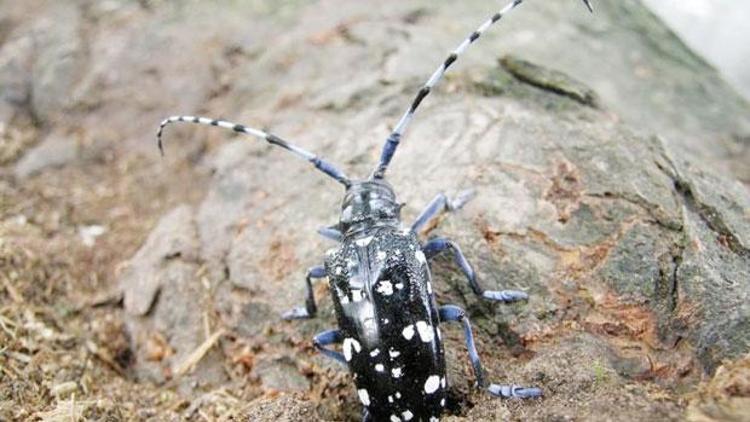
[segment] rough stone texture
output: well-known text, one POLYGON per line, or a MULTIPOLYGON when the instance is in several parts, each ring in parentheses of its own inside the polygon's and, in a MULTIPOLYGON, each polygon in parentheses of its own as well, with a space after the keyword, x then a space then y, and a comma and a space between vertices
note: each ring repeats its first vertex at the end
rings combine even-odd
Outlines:
MULTIPOLYGON (((123 292, 124 307, 127 312, 125 320, 136 352, 135 357, 136 376, 142 381, 164 382, 172 377, 174 373, 209 336, 206 317, 201 310, 203 303, 211 300, 207 288, 200 280, 197 235, 190 206, 181 206, 166 214, 138 252, 126 265, 120 278, 120 285, 123 292)), ((199 362, 191 375, 180 378, 181 386, 190 390, 203 387, 216 385, 226 380, 222 366, 221 352, 213 348, 199 362)))
POLYGON ((291 422, 316 419, 313 403, 303 400, 299 396, 287 395, 282 395, 274 398, 260 398, 250 403, 246 408, 244 413, 248 419, 261 422, 291 422))
POLYGON ((165 215, 138 252, 127 264, 120 278, 120 284, 124 294, 124 308, 132 315, 143 316, 149 312, 158 293, 164 283, 157 273, 174 261, 181 261, 194 262, 197 258, 197 238, 192 217, 192 210, 187 206, 182 206, 165 215))
MULTIPOLYGON (((745 355, 750 339, 750 224, 749 165, 750 107, 636 1, 602 2, 593 17, 571 2, 529 2, 472 47, 422 107, 389 169, 389 179, 404 205, 407 222, 439 191, 451 193, 473 186, 478 197, 427 235, 443 234, 460 244, 486 288, 522 288, 532 295, 527 305, 497 306, 476 299, 449 257, 439 257, 433 266, 438 302, 465 306, 473 320, 481 353, 491 381, 540 385, 548 397, 533 403, 501 402, 473 390, 459 327, 445 329, 452 388, 449 407, 458 419, 595 420, 682 419, 682 394, 725 361, 745 355)), ((178 388, 186 396, 224 387, 267 397, 252 403, 248 414, 259 420, 301 420, 312 412, 323 419, 356 420, 360 410, 350 381, 339 366, 314 353, 309 340, 317 332, 335 325, 324 282, 316 287, 321 311, 318 319, 285 324, 279 314, 303 301, 305 268, 319 263, 330 242, 315 235, 315 228, 336 222, 342 190, 301 161, 261 142, 238 140, 216 128, 170 127, 165 134, 167 158, 160 161, 152 143, 155 126, 164 116, 179 113, 219 116, 268 129, 340 164, 349 175, 367 175, 389 130, 418 87, 451 48, 488 14, 487 2, 385 2, 376 9, 362 2, 319 1, 314 3, 249 1, 220 3, 84 2, 59 5, 73 21, 37 53, 24 50, 25 27, 15 24, 1 47, 0 78, 13 84, 3 103, 51 122, 77 128, 123 157, 116 163, 139 172, 144 184, 161 177, 175 189, 192 186, 198 172, 212 173, 206 193, 197 205, 168 210, 118 277, 138 381, 178 388), (228 332, 200 359, 193 372, 173 382, 174 371, 219 328, 228 332), (300 390, 305 400, 273 395, 278 390, 300 390), (172 179, 172 172, 188 166, 196 170, 187 177, 172 179), (16 61, 7 58, 8 51, 23 52, 16 61)), ((34 25, 42 25, 58 13, 41 1, 9 7, 8 21, 22 22, 16 9, 28 8, 34 25)))
POLYGON ((707 422, 716 420, 729 421, 745 421, 750 413, 750 354, 735 362, 729 363, 718 368, 714 377, 709 383, 702 385, 694 396, 686 413, 686 420, 693 422, 707 422))
POLYGON ((287 356, 260 361, 254 368, 254 375, 258 377, 265 388, 280 391, 294 392, 295 391, 303 392, 309 390, 310 386, 309 380, 302 375, 299 370, 293 357, 287 356))
POLYGON ((14 169, 14 174, 17 179, 23 180, 48 168, 60 167, 73 161, 79 157, 80 149, 78 142, 74 137, 57 134, 52 134, 43 140, 42 142, 26 152, 17 162, 14 169))

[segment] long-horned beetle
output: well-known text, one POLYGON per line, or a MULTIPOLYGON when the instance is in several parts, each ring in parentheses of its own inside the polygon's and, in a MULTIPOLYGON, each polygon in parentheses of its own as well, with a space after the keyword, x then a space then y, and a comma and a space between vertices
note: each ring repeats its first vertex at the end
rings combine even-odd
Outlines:
MULTIPOLYGON (((451 202, 443 193, 436 196, 410 226, 403 227, 398 203, 392 187, 383 178, 404 133, 420 104, 459 56, 491 26, 524 0, 514 0, 481 25, 452 52, 424 84, 385 142, 378 165, 366 180, 352 180, 335 166, 313 154, 265 131, 226 121, 192 116, 172 116, 162 122, 157 133, 159 149, 164 127, 172 122, 188 122, 222 127, 265 140, 309 161, 316 168, 343 185, 345 190, 339 225, 319 230, 323 236, 339 241, 339 246, 328 253, 324 265, 311 267, 306 274, 306 304, 284 313, 284 319, 313 318, 317 311, 312 286, 313 279, 328 278, 339 327, 316 335, 313 342, 322 353, 347 365, 353 373, 359 399, 364 406, 363 421, 436 421, 444 411, 447 387, 444 354, 439 325, 443 322, 460 322, 463 326, 467 348, 478 385, 494 396, 510 398, 528 398, 542 396, 540 388, 487 383, 483 376, 482 366, 474 343, 471 325, 465 311, 454 305, 438 306, 432 290, 429 260, 442 252, 450 252, 475 293, 488 300, 509 303, 528 299, 522 291, 486 291, 478 284, 474 271, 456 244, 444 238, 436 238, 423 243, 418 238, 419 229, 440 213, 459 209, 472 195, 467 191, 451 202), (342 353, 327 347, 335 344, 342 344, 342 353)), ((591 11, 589 0, 582 0, 591 11)))

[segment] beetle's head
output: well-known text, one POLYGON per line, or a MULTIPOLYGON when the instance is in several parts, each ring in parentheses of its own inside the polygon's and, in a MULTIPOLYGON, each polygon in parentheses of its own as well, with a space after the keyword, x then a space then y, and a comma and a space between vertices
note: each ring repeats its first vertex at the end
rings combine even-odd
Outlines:
POLYGON ((340 231, 345 234, 350 234, 371 226, 390 225, 398 225, 400 221, 400 214, 401 204, 397 203, 392 187, 385 181, 381 179, 362 181, 353 181, 347 190, 342 205, 342 210, 340 218, 340 231))

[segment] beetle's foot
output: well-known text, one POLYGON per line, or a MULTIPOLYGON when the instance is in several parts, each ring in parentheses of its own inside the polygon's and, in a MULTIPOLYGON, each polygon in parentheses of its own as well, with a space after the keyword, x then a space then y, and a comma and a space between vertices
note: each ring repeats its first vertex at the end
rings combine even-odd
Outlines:
POLYGON ((475 197, 476 193, 473 189, 468 189, 459 193, 456 197, 451 200, 447 202, 448 209, 451 211, 455 211, 460 209, 468 202, 475 197))
POLYGON ((524 301, 528 300, 528 294, 524 292, 511 290, 493 291, 488 290, 484 291, 482 295, 485 299, 507 303, 511 303, 520 301, 524 301))
POLYGON ((282 314, 282 318, 285 320, 311 319, 315 316, 311 314, 307 311, 306 307, 298 306, 282 314))
POLYGON ((505 398, 518 398, 523 399, 540 397, 544 394, 541 389, 536 387, 525 387, 514 385, 491 384, 487 390, 493 396, 505 398))

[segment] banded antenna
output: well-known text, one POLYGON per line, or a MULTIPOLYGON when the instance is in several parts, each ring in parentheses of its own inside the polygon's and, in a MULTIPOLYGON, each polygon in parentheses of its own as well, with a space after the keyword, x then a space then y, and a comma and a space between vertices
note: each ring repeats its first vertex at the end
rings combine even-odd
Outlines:
MULTIPOLYGON (((417 109, 421 103, 439 81, 448 69, 467 48, 473 43, 492 25, 500 20, 503 16, 522 3, 524 0, 514 0, 483 23, 460 44, 445 60, 435 71, 418 92, 412 103, 402 116, 387 139, 382 150, 380 160, 378 165, 371 175, 370 179, 382 179, 406 129, 412 120, 417 109)), ((591 13, 593 13, 593 8, 589 0, 582 0, 591 13)))
POLYGON ((308 161, 316 168, 345 186, 347 188, 352 184, 347 176, 335 166, 320 158, 316 155, 292 144, 275 135, 266 132, 261 130, 223 120, 212 119, 204 117, 186 116, 172 116, 162 121, 157 132, 157 139, 160 152, 164 155, 162 140, 162 136, 164 128, 171 123, 182 122, 221 127, 239 133, 262 139, 273 145, 279 146, 308 161))

